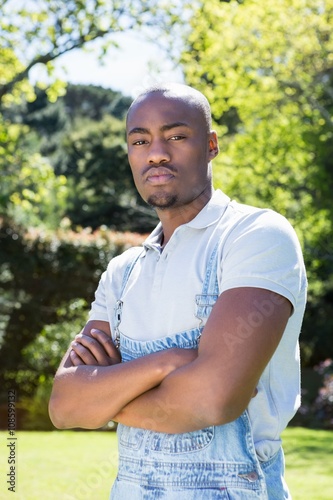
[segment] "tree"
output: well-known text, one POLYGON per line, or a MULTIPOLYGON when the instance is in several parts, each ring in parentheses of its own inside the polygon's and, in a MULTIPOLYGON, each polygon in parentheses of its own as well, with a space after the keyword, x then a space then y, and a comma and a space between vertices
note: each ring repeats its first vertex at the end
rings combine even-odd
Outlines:
POLYGON ((132 99, 123 95, 122 93, 118 92, 98 86, 92 85, 75 85, 69 84, 66 89, 66 93, 61 100, 62 100, 70 116, 75 117, 82 117, 97 121, 102 119, 104 115, 111 115, 119 120, 123 120, 131 103, 132 99))
POLYGON ((188 39, 188 46, 181 56, 187 81, 204 92, 212 104, 213 118, 222 138, 222 151, 215 163, 215 180, 227 193, 246 203, 274 208, 286 216, 295 226, 303 246, 309 280, 309 302, 302 339, 303 362, 313 364, 333 354, 332 330, 333 320, 329 311, 332 307, 333 281, 333 208, 332 204, 333 172, 333 119, 333 39, 332 34, 333 0, 286 0, 264 3, 259 0, 247 0, 241 4, 235 1, 227 3, 213 0, 209 3, 203 2, 198 13, 191 21, 192 31, 188 39))
MULTIPOLYGON (((184 12, 188 4, 186 0, 179 1, 171 0, 166 3, 158 0, 88 0, 84 2, 80 0, 43 0, 26 3, 19 0, 2 0, 1 4, 2 14, 0 22, 0 46, 9 59, 13 57, 15 60, 15 66, 0 83, 0 102, 7 96, 15 93, 18 84, 27 80, 30 70, 38 64, 45 65, 50 74, 53 68, 53 61, 68 51, 86 46, 90 42, 99 39, 104 40, 101 50, 101 57, 106 54, 108 48, 117 44, 108 36, 117 32, 123 32, 135 29, 143 29, 148 37, 149 32, 155 33, 156 28, 163 29, 165 37, 184 17, 184 12)), ((57 86, 49 89, 49 96, 54 99, 57 93, 61 90, 59 81, 57 86)))
POLYGON ((1 174, 0 197, 0 216, 15 218, 17 222, 28 225, 45 224, 50 227, 56 227, 63 216, 67 195, 66 178, 62 176, 56 176, 51 166, 33 147, 30 141, 27 127, 21 124, 12 123, 0 117, 0 170, 1 174))

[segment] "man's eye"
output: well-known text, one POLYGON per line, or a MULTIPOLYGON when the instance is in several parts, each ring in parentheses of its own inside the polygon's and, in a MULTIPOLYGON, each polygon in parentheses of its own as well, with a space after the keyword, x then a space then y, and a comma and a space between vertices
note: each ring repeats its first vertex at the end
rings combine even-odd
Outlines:
POLYGON ((134 145, 139 145, 139 146, 147 143, 147 141, 145 140, 136 140, 138 141, 134 141, 133 144, 134 145))
POLYGON ((183 139, 186 137, 179 135, 175 135, 170 138, 170 139, 174 141, 178 141, 183 139))

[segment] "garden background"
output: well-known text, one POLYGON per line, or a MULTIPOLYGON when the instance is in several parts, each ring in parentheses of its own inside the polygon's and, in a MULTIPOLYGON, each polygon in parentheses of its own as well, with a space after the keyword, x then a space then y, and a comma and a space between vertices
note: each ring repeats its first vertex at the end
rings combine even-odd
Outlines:
MULTIPOLYGON (((65 54, 76 49, 88 49, 95 40, 101 40, 99 58, 106 60, 116 48, 112 35, 116 33, 137 33, 159 47, 161 59, 166 58, 183 72, 184 82, 201 90, 211 102, 214 124, 221 141, 221 153, 214 163, 215 186, 240 202, 274 209, 286 216, 294 226, 302 244, 309 282, 308 303, 300 340, 303 378, 303 404, 290 425, 333 430, 333 197, 333 0, 282 0, 273 4, 254 0, 208 1, 162 0, 129 1, 95 0, 81 1, 41 0, 34 2, 2 0, 0 4, 0 393, 0 420, 2 430, 7 428, 7 391, 16 390, 17 430, 53 431, 47 412, 47 404, 54 372, 70 341, 86 321, 87 312, 100 276, 110 259, 132 245, 139 245, 157 222, 154 213, 143 204, 136 193, 127 161, 125 138, 125 114, 132 97, 111 89, 92 85, 74 85, 55 77, 54 64, 65 54), (48 76, 41 81, 31 81, 31 71, 42 66, 48 76)), ((152 68, 150 73, 160 82, 161 75, 152 68)))

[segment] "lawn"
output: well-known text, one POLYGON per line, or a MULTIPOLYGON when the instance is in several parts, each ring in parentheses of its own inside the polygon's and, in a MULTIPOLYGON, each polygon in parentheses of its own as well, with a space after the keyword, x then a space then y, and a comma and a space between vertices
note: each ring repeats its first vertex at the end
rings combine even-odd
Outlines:
POLYGON ((288 428, 283 435, 283 442, 286 460, 286 479, 292 494, 293 500, 333 500, 333 431, 310 430, 302 428, 288 428))
MULTIPOLYGON (((28 500, 108 500, 110 487, 116 475, 117 454, 115 433, 107 432, 87 432, 55 431, 53 432, 18 432, 15 451, 17 460, 16 477, 16 493, 7 491, 6 474, 10 471, 7 462, 9 450, 8 445, 8 433, 0 432, 0 499, 28 500)), ((301 428, 289 428, 284 432, 283 439, 286 454, 287 470, 286 475, 294 500, 333 500, 333 432, 308 430, 301 428)))
POLYGON ((7 491, 6 479, 2 479, 8 472, 7 458, 4 462, 3 452, 6 448, 7 433, 0 433, 0 499, 17 500, 104 500, 109 498, 109 491, 116 474, 117 457, 116 442, 116 436, 114 432, 77 432, 73 431, 31 432, 17 432, 17 487, 16 494, 7 491))

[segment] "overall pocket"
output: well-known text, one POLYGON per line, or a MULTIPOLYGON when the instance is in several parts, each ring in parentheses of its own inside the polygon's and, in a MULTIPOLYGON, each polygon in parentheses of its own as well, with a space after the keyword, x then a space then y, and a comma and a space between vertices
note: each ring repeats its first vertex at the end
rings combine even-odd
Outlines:
POLYGON ((180 434, 174 434, 154 433, 151 442, 150 450, 156 452, 166 453, 172 455, 200 451, 206 447, 212 442, 214 435, 214 427, 208 427, 201 430, 180 434))
POLYGON ((117 432, 119 444, 123 447, 134 451, 138 451, 141 447, 144 437, 146 431, 142 429, 125 426, 121 424, 118 424, 117 432))

